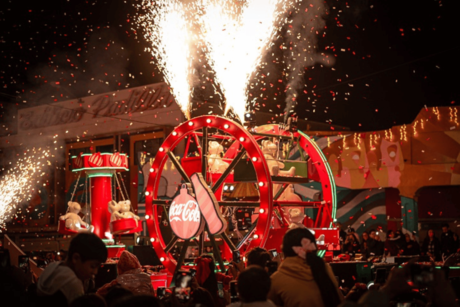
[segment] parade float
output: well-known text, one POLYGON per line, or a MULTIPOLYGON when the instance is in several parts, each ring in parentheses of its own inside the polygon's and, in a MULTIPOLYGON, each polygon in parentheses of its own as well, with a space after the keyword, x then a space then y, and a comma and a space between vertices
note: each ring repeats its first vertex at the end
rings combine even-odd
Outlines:
POLYGON ((237 255, 244 256, 245 252, 256 246, 280 251, 282 237, 289 228, 306 226, 314 230, 321 250, 320 255, 339 246, 338 230, 334 226, 336 206, 335 183, 328 164, 320 149, 310 137, 290 126, 268 125, 256 127, 244 126, 233 120, 219 116, 200 116, 189 120, 176 127, 163 142, 150 169, 150 174, 146 190, 146 220, 151 243, 162 263, 171 274, 184 264, 188 247, 192 245, 198 247, 198 254, 202 254, 209 243, 220 270, 224 270, 226 263, 237 255), (176 194, 173 198, 159 197, 158 190, 165 163, 172 163, 181 177, 176 194), (229 228, 237 212, 247 208, 251 218, 251 226, 241 233, 237 227, 229 228), (310 199, 306 199, 295 192, 296 185, 312 183, 320 183, 322 190, 310 199), (174 257, 170 251, 179 246, 181 251, 174 257), (185 148, 185 152, 178 153, 178 148, 185 148))

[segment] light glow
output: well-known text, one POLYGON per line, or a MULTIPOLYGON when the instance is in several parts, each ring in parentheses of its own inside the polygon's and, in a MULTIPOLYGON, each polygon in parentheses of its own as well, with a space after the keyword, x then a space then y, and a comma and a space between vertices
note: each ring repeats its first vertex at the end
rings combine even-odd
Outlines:
POLYGON ((170 86, 171 93, 173 94, 177 103, 185 114, 186 118, 190 118, 189 101, 190 89, 189 75, 191 68, 190 53, 190 44, 193 37, 187 30, 188 23, 185 15, 188 9, 188 5, 176 0, 164 0, 150 1, 144 0, 141 6, 145 13, 138 16, 137 23, 143 30, 143 35, 146 40, 151 43, 152 47, 144 50, 150 52, 155 59, 157 65, 162 72, 166 81, 170 86))
POLYGON ((282 10, 277 11, 277 7, 280 0, 248 0, 242 4, 232 0, 209 1, 202 0, 205 7, 206 13, 200 16, 201 23, 204 29, 203 33, 204 39, 208 47, 210 63, 216 74, 216 78, 222 88, 226 101, 225 115, 232 108, 239 119, 244 119, 246 104, 248 97, 247 88, 251 75, 257 68, 268 43, 274 34, 277 17, 282 10))
POLYGON ((30 200, 36 190, 35 185, 38 181, 40 177, 45 175, 44 169, 45 165, 51 165, 51 162, 47 161, 50 154, 49 150, 40 148, 39 149, 33 148, 25 151, 22 158, 17 161, 12 168, 7 171, 5 175, 2 176, 0 183, 0 228, 5 228, 5 223, 15 216, 19 205, 30 200))

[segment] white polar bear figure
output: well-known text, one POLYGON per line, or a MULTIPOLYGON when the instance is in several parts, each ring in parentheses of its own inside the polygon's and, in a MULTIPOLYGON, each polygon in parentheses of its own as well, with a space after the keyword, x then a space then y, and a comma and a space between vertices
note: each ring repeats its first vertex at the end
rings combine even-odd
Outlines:
POLYGON ((262 140, 262 151, 264 155, 264 157, 266 161, 271 175, 274 176, 291 176, 291 177, 295 175, 295 167, 291 167, 288 171, 281 171, 284 167, 284 163, 277 161, 275 157, 276 155, 277 149, 277 145, 272 142, 268 140, 264 140, 263 142, 262 140))
POLYGON ((70 201, 68 203, 68 212, 64 215, 59 218, 61 220, 65 220, 65 227, 73 231, 82 232, 93 232, 94 227, 83 221, 79 215, 80 210, 81 212, 81 207, 79 203, 70 201))
POLYGON ((111 200, 108 204, 108 209, 111 214, 111 219, 110 221, 112 222, 123 218, 123 215, 119 212, 121 208, 121 204, 113 200, 111 200))
POLYGON ((118 203, 121 205, 120 209, 122 218, 126 219, 131 218, 133 218, 134 219, 136 223, 136 227, 138 226, 138 222, 140 219, 140 217, 131 212, 131 204, 130 200, 125 200, 118 203))
POLYGON ((210 141, 208 147, 208 161, 209 171, 212 173, 222 173, 228 168, 229 164, 229 163, 223 161, 221 157, 221 153, 223 153, 223 146, 218 143, 219 142, 214 141, 210 141))
POLYGON ((305 227, 302 223, 306 215, 303 212, 302 208, 290 208, 288 211, 289 221, 290 223, 289 228, 305 228, 305 227))
MULTIPOLYGON (((275 157, 278 149, 276 144, 268 140, 264 140, 262 143, 262 150, 270 172, 270 175, 275 176, 288 176, 290 177, 295 176, 295 167, 292 167, 286 171, 280 170, 285 167, 284 163, 278 161, 275 157)), ((283 208, 283 212, 287 215, 290 228, 303 227, 302 221, 305 217, 302 207, 287 207, 283 208)), ((293 184, 289 184, 289 185, 285 190, 279 197, 278 200, 284 201, 297 202, 302 202, 301 197, 295 193, 293 184)), ((283 185, 274 183, 273 186, 273 192, 275 196, 283 185)))

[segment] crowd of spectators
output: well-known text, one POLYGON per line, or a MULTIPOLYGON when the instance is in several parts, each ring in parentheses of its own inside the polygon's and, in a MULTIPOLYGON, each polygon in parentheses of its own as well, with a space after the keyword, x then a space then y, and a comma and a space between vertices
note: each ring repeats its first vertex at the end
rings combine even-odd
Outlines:
POLYGON ((351 259, 355 254, 361 254, 366 259, 370 257, 395 256, 413 256, 418 255, 430 257, 434 261, 441 261, 453 254, 460 252, 460 245, 458 235, 450 230, 448 223, 442 225, 442 233, 440 238, 436 237, 433 229, 429 229, 426 236, 423 240, 421 246, 413 235, 409 232, 404 233, 400 230, 388 230, 386 234, 382 229, 376 230, 364 231, 360 239, 358 239, 353 228, 348 228, 346 232, 342 229, 340 229, 341 246, 340 251, 345 254, 351 255, 351 259))
MULTIPOLYGON (((121 255, 117 264, 118 277, 97 290, 92 282, 100 267, 107 259, 107 250, 103 242, 96 235, 83 233, 73 237, 65 260, 50 262, 36 282, 24 271, 11 265, 8 250, 0 250, 0 290, 2 306, 45 306, 96 307, 153 306, 174 307, 178 306, 229 307, 319 306, 401 306, 397 303, 409 303, 416 306, 455 306, 459 303, 451 284, 443 270, 430 267, 431 279, 422 281, 414 279, 412 267, 417 264, 412 263, 392 270, 386 282, 376 283, 371 287, 358 283, 349 290, 340 287, 330 265, 317 255, 317 247, 314 234, 308 228, 293 228, 286 232, 281 246, 282 252, 274 258, 267 250, 258 247, 246 252, 247 263, 234 261, 226 272, 217 272, 213 257, 204 254, 197 258, 194 271, 178 270, 176 275, 183 279, 174 279, 173 287, 166 289, 153 289, 149 276, 144 272, 136 256, 125 250, 121 255)), ((361 243, 352 232, 346 235, 346 250, 350 252, 366 250, 370 253, 380 251, 402 253, 419 252, 419 247, 409 234, 388 231, 385 242, 379 241, 376 231, 363 234, 361 243)), ((421 249, 431 254, 457 252, 459 239, 447 228, 442 230, 444 238, 436 240, 431 231, 421 249)))

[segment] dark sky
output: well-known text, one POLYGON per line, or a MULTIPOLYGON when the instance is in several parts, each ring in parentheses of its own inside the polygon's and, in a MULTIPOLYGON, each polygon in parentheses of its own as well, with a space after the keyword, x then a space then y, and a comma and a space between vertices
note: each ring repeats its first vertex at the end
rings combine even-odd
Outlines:
MULTIPOLYGON (((409 0, 368 0, 344 1, 326 0, 329 13, 326 17, 326 35, 318 37, 318 49, 336 59, 332 67, 316 65, 305 70, 305 82, 307 93, 298 97, 295 111, 300 118, 346 126, 354 130, 371 131, 411 122, 423 106, 458 106, 460 99, 457 88, 459 84, 460 51, 457 1, 409 0)), ((67 0, 27 1, 3 0, 0 10, 0 101, 2 105, 2 133, 14 131, 14 114, 18 108, 59 101, 163 81, 160 71, 150 62, 154 59, 143 49, 150 44, 134 33, 132 23, 136 10, 134 6, 141 1, 117 0, 95 1, 67 0)), ((263 90, 268 98, 259 105, 259 110, 279 115, 283 113, 286 82, 282 75, 282 62, 277 65, 261 68, 260 73, 271 73, 266 80, 273 85, 264 90, 259 86, 249 91, 257 97, 263 90), (276 102, 271 101, 270 97, 278 97, 276 102)), ((201 97, 206 100, 207 93, 204 89, 201 97)), ((278 53, 278 47, 268 53, 278 53)), ((289 44, 289 39, 285 37, 284 44, 289 44)), ((276 47, 284 41, 277 41, 276 47)))

